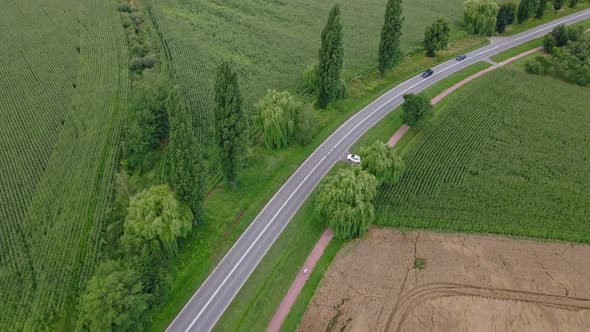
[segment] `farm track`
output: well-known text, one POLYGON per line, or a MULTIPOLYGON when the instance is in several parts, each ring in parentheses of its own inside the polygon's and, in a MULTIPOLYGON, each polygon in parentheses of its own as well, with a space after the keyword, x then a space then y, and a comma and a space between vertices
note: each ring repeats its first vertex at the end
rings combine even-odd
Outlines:
POLYGON ((395 306, 389 317, 384 331, 402 331, 404 323, 414 308, 420 304, 437 298, 459 296, 466 296, 502 300, 519 301, 544 305, 569 310, 590 310, 590 299, 556 295, 536 292, 507 289, 491 288, 458 283, 442 282, 433 282, 420 285, 402 294, 395 306))

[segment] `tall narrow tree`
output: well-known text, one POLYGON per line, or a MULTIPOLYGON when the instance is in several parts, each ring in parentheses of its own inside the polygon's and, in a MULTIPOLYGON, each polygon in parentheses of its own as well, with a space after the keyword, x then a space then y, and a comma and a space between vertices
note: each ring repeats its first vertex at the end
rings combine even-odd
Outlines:
POLYGON ((243 102, 238 83, 237 73, 229 62, 223 61, 218 68, 217 76, 214 88, 215 96, 215 106, 214 110, 215 116, 217 142, 220 148, 222 169, 225 179, 231 183, 235 188, 239 168, 241 164, 245 149, 244 140, 244 135, 246 128, 246 124, 245 113, 243 107, 243 102))
POLYGON ((387 4, 383 28, 382 29, 378 58, 379 64, 379 70, 382 76, 385 71, 397 63, 401 57, 401 52, 400 41, 404 19, 402 15, 402 0, 389 0, 387 4))
POLYGON ((317 105, 321 108, 325 108, 331 101, 337 97, 341 88, 340 77, 343 64, 343 60, 344 54, 343 50, 342 27, 340 20, 340 9, 337 3, 332 9, 329 15, 328 21, 321 35, 321 47, 319 51, 318 78, 317 105))
POLYGON ((193 129, 192 118, 188 112, 184 104, 178 97, 177 92, 172 92, 167 102, 168 106, 170 121, 170 143, 169 147, 170 169, 170 177, 171 183, 174 187, 180 200, 189 205, 196 221, 202 220, 203 213, 202 208, 202 203, 204 199, 207 183, 207 177, 206 164, 202 148, 198 142, 193 129))
POLYGON ((535 17, 539 19, 543 17, 544 15, 545 10, 547 6, 547 0, 540 0, 539 3, 535 16, 535 17))
POLYGON ((563 0, 553 0, 553 6, 555 10, 560 10, 562 8, 563 4, 563 0))
POLYGON ((515 3, 507 2, 509 3, 504 3, 499 7, 499 11, 497 15, 496 26, 496 30, 500 33, 505 32, 506 27, 514 22, 516 7, 515 3))

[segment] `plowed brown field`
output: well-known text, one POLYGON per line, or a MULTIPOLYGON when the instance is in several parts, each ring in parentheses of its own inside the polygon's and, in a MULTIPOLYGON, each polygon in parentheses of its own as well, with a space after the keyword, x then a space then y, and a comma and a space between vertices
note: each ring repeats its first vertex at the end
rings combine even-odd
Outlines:
POLYGON ((416 331, 420 330, 461 331, 590 331, 590 246, 561 243, 545 243, 488 236, 435 234, 421 231, 402 233, 389 229, 372 229, 366 238, 349 243, 338 254, 324 277, 300 323, 298 331, 416 331), (415 258, 425 259, 425 269, 414 269, 415 258))

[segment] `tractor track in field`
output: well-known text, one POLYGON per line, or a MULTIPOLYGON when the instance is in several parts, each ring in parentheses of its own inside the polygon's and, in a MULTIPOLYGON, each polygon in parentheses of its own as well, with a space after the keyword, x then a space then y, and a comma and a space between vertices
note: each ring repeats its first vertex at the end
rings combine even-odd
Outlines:
POLYGON ((505 300, 518 301, 537 304, 569 310, 590 310, 590 299, 519 290, 491 288, 458 283, 442 282, 433 282, 418 286, 406 292, 402 296, 397 302, 387 321, 385 331, 401 331, 404 323, 414 308, 418 305, 426 301, 444 297, 464 296, 485 298, 499 300, 505 300))

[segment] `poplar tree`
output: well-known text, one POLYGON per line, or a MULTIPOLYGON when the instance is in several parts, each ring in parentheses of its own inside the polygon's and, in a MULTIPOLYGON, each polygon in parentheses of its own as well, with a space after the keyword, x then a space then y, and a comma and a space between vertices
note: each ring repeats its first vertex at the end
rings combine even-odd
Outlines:
POLYGON ((202 220, 203 214, 203 210, 202 206, 205 195, 207 184, 207 170, 203 150, 198 142, 193 129, 192 118, 188 112, 185 104, 180 101, 176 92, 173 92, 168 99, 168 106, 170 121, 170 143, 169 147, 170 167, 170 178, 172 186, 175 188, 179 199, 189 205, 196 221, 202 220))
POLYGON ((547 6, 547 0, 540 0, 539 3, 536 13, 535 17, 538 19, 542 18, 544 15, 545 10, 547 6))
POLYGON ((332 9, 329 15, 328 21, 321 35, 321 47, 319 51, 318 78, 317 105, 321 108, 325 108, 333 100, 338 97, 341 86, 340 77, 343 64, 344 56, 342 34, 342 26, 340 20, 340 9, 337 3, 332 9))
POLYGON ((389 0, 387 4, 383 28, 382 29, 378 58, 380 75, 383 75, 385 71, 397 63, 401 57, 401 52, 400 41, 404 19, 402 15, 402 0, 389 0))
POLYGON ((563 0, 553 0, 553 5, 555 10, 560 10, 562 8, 563 4, 563 0))
POLYGON ((239 168, 245 151, 244 139, 244 135, 246 128, 246 118, 238 82, 237 73, 229 62, 225 61, 218 66, 217 76, 214 88, 215 96, 215 107, 214 107, 217 141, 221 155, 221 161, 224 178, 228 181, 235 187, 239 168))
POLYGON ((496 26, 496 30, 500 33, 505 32, 506 27, 514 22, 515 15, 516 9, 516 5, 510 2, 500 5, 498 14, 497 15, 496 26))

